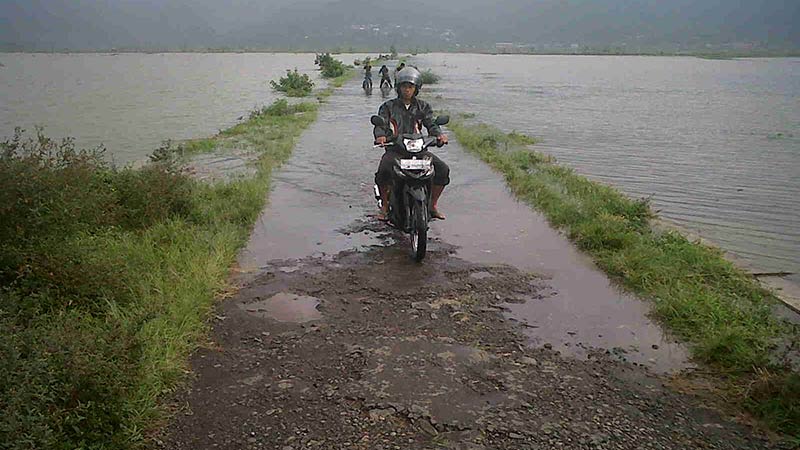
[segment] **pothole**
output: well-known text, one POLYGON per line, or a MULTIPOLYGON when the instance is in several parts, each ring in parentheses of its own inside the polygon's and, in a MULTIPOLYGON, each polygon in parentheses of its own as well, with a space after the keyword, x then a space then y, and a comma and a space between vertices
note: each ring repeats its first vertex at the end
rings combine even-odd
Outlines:
POLYGON ((281 322, 302 323, 321 319, 322 315, 317 308, 320 302, 318 298, 307 296, 297 295, 289 293, 279 293, 267 299, 257 302, 239 305, 240 307, 249 313, 259 317, 268 318, 281 322))

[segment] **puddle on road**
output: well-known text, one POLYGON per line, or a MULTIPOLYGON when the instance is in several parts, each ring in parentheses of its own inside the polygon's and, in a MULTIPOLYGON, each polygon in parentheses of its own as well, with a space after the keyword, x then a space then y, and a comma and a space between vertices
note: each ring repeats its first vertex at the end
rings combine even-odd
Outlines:
POLYGON ((659 373, 667 373, 691 367, 686 350, 682 345, 670 340, 657 326, 646 320, 641 320, 648 312, 648 306, 639 300, 632 300, 608 309, 588 308, 584 310, 570 310, 570 302, 565 302, 557 296, 531 300, 522 304, 504 304, 508 318, 523 323, 531 344, 537 347, 550 346, 563 355, 585 360, 598 351, 608 352, 618 360, 639 364, 659 373))
POLYGON ((322 315, 316 307, 320 304, 319 299, 308 296, 302 296, 289 293, 279 293, 267 299, 257 302, 240 305, 240 308, 251 314, 261 317, 273 319, 280 322, 303 323, 321 319, 322 315))
POLYGON ((376 208, 373 190, 374 171, 381 154, 372 148, 372 127, 368 118, 377 111, 381 99, 363 97, 359 83, 342 88, 343 93, 331 97, 323 108, 318 119, 299 139, 289 160, 275 173, 268 204, 256 223, 247 246, 239 256, 239 264, 243 271, 255 271, 275 260, 303 259, 310 256, 323 258, 350 250, 360 251, 385 244, 384 233, 369 229, 376 208))
MULTIPOLYGON (((471 155, 454 151, 459 145, 450 145, 446 159, 455 177, 452 185, 447 188, 441 204, 449 219, 432 223, 432 234, 457 247, 456 256, 478 264, 508 264, 520 270, 543 275, 547 288, 543 299, 533 299, 521 304, 508 304, 508 317, 525 325, 525 331, 532 345, 541 346, 548 344, 563 355, 583 359, 598 351, 608 351, 620 359, 639 364, 661 373, 675 372, 692 367, 685 347, 670 340, 659 326, 649 319, 650 305, 620 290, 594 264, 589 257, 581 253, 562 235, 551 228, 543 216, 513 198, 498 175, 471 155)), ((486 277, 477 271, 473 276, 486 277)))
MULTIPOLYGON (((442 199, 442 206, 449 219, 432 223, 429 237, 438 249, 456 249, 455 255, 468 261, 485 265, 508 264, 522 271, 541 274, 549 288, 547 298, 509 306, 511 317, 528 325, 527 331, 534 345, 550 344, 565 355, 586 357, 592 347, 615 352, 622 358, 665 372, 676 371, 690 367, 685 349, 668 341, 661 329, 648 318, 649 305, 616 289, 587 256, 580 253, 539 214, 513 199, 501 178, 486 165, 463 151, 456 142, 451 146, 435 150, 450 166, 453 180, 442 199)), ((324 258, 348 250, 362 251, 375 247, 384 247, 387 255, 402 250, 402 258, 388 257, 381 263, 397 267, 398 277, 405 277, 417 267, 407 257, 407 243, 403 240, 393 247, 394 234, 368 217, 375 209, 372 187, 373 170, 381 153, 370 153, 371 128, 367 117, 377 109, 378 99, 364 99, 358 91, 359 86, 351 86, 345 94, 332 97, 320 118, 299 140, 292 157, 276 174, 269 204, 256 224, 246 249, 240 254, 239 262, 244 272, 255 271, 277 260, 296 260, 311 256, 324 258)), ((476 271, 472 277, 477 281, 492 275, 487 271, 476 271)), ((291 300, 286 307, 298 308, 291 300)), ((309 309, 317 315, 314 303, 309 309)))

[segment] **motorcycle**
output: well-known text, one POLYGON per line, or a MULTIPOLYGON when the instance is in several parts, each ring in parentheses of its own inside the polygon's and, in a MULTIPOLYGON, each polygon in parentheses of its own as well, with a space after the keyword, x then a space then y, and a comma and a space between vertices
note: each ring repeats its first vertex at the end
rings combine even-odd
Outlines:
POLYGON ((365 77, 362 83, 362 88, 368 96, 369 95, 373 92, 372 91, 373 86, 371 78, 365 76, 365 77))
MULTIPOLYGON (((389 223, 400 230, 409 234, 411 242, 412 258, 419 263, 426 256, 428 223, 431 219, 430 211, 431 191, 434 168, 430 154, 425 155, 425 150, 432 145, 441 146, 435 136, 425 136, 420 133, 398 135, 394 140, 374 147, 379 148, 394 146, 398 148, 400 157, 396 161, 393 169, 392 186, 389 195, 389 208, 388 217, 389 223)), ((370 122, 377 127, 387 127, 386 122, 381 116, 373 115, 370 122)), ((434 120, 437 125, 449 124, 449 116, 440 116, 434 120)), ((382 205, 378 186, 374 185, 374 191, 379 209, 382 205)))

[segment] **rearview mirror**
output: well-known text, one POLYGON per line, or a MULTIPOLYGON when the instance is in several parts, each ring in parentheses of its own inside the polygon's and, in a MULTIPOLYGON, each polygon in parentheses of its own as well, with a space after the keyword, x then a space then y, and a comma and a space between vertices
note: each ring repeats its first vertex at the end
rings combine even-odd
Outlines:
POLYGON ((434 121, 436 125, 445 125, 449 123, 449 117, 448 115, 444 115, 442 116, 438 116, 434 121))
POLYGON ((373 115, 372 117, 371 115, 371 122, 374 126, 379 127, 383 127, 387 126, 385 121, 382 117, 377 115, 373 115))

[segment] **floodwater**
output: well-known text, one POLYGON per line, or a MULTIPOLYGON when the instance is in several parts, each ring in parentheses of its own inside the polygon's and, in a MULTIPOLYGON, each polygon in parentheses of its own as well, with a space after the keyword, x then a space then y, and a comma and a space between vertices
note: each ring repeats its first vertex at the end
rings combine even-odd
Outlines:
MULTIPOLYGON (((800 284, 800 110, 800 58, 727 60, 657 57, 612 57, 430 54, 413 59, 422 68, 431 68, 444 78, 440 84, 426 89, 435 106, 477 114, 477 119, 510 130, 520 130, 541 139, 538 148, 592 178, 615 185, 634 197, 649 197, 661 216, 722 246, 759 272, 792 272, 788 280, 800 284)), ((15 126, 44 125, 48 137, 74 137, 81 148, 105 144, 110 158, 119 163, 143 160, 166 139, 178 140, 208 136, 231 125, 254 108, 271 103, 276 97, 268 82, 294 67, 318 80, 311 54, 253 54, 0 54, 0 137, 10 137, 15 126)), ((364 55, 338 55, 347 63, 364 55)))
POLYGON ((261 106, 268 105, 278 97, 268 83, 285 74, 285 69, 296 68, 318 80, 313 54, 202 54, 192 53, 138 54, 0 54, 0 118, 0 138, 10 137, 17 125, 31 131, 35 125, 45 126, 45 135, 53 138, 74 137, 79 147, 87 148, 105 145, 110 159, 122 164, 144 159, 166 139, 179 140, 209 136, 234 124, 238 118, 261 106))
MULTIPOLYGON (((476 114, 478 120, 531 134, 542 141, 537 147, 592 178, 615 185, 631 195, 650 197, 659 214, 723 246, 762 271, 800 272, 800 68, 800 59, 710 61, 690 58, 493 56, 489 55, 421 55, 414 61, 444 76, 441 83, 424 91, 435 107, 476 114)), ((229 126, 249 111, 276 99, 268 83, 294 67, 317 78, 311 54, 178 54, 64 55, 0 54, 0 135, 9 136, 15 126, 43 125, 50 137, 74 136, 81 148, 105 144, 116 163, 142 160, 164 140, 205 137, 229 126)), ((591 347, 619 350, 624 357, 659 370, 685 366, 685 352, 646 317, 647 305, 616 290, 598 270, 536 213, 512 200, 499 176, 454 144, 439 152, 451 166, 454 180, 442 201, 449 220, 432 224, 433 252, 454 248, 456 256, 478 263, 503 263, 544 275, 552 289, 542 298, 509 307, 513 318, 525 322, 532 342, 584 358, 591 347)), ((380 153, 370 148, 370 118, 382 100, 380 91, 365 97, 357 79, 332 98, 313 127, 302 136, 290 162, 276 175, 269 208, 257 223, 251 241, 239 260, 244 270, 256 271, 277 261, 289 262, 310 256, 327 257, 345 250, 407 245, 374 227, 371 177, 380 153)), ((234 155, 221 165, 242 169, 244 155, 234 155)), ((360 55, 342 55, 345 63, 360 55)))
POLYGON ((800 88, 800 58, 721 60, 663 57, 609 57, 435 54, 418 56, 413 62, 442 76, 441 84, 429 86, 428 95, 436 103, 451 110, 476 114, 476 119, 508 131, 517 130, 542 140, 536 147, 588 177, 617 186, 633 197, 648 197, 662 217, 694 232, 735 254, 757 272, 793 272, 790 280, 800 283, 800 88))
MULTIPOLYGON (((565 355, 586 359, 593 350, 611 351, 620 358, 663 372, 678 370, 689 366, 685 349, 668 337, 648 317, 648 304, 617 290, 590 260, 573 248, 566 238, 550 228, 544 218, 526 205, 516 202, 507 190, 501 177, 455 143, 436 151, 451 167, 453 179, 442 200, 442 206, 449 219, 431 223, 429 248, 433 255, 449 255, 489 267, 499 264, 508 264, 522 271, 540 274, 547 289, 523 304, 509 304, 509 317, 524 324, 532 345, 543 346, 548 344, 565 355)), ((307 257, 329 258, 342 251, 362 251, 381 247, 384 256, 374 263, 395 265, 398 279, 387 279, 386 283, 435 283, 437 278, 415 279, 423 274, 409 258, 407 239, 370 217, 376 212, 372 191, 373 173, 382 152, 371 148, 371 127, 369 119, 382 101, 380 94, 365 96, 358 81, 352 81, 330 99, 330 104, 323 107, 318 120, 301 137, 290 160, 276 173, 268 205, 256 224, 247 247, 240 255, 239 264, 244 274, 258 274, 264 271, 282 271, 300 264, 307 257)), ((474 276, 478 279, 492 274, 479 269, 474 276)), ((433 257, 423 263, 436 265, 433 257)))

